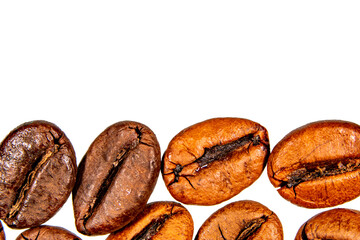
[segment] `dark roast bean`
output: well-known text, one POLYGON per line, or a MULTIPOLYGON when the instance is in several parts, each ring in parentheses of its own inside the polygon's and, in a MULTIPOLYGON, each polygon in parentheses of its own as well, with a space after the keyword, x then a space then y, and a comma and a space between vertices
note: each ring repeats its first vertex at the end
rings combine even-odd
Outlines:
POLYGON ((106 234, 118 230, 128 223, 139 213, 143 210, 155 186, 160 170, 161 159, 159 144, 154 133, 146 126, 136 122, 125 121, 116 123, 109 127, 96 138, 87 151, 79 166, 77 182, 73 192, 73 201, 76 224, 78 231, 87 235, 95 235, 106 234))
POLYGON ((25 231, 19 235, 16 239, 17 240, 82 240, 74 234, 69 231, 65 229, 60 227, 50 226, 43 225, 38 227, 31 228, 25 231))
POLYGON ((231 203, 218 210, 207 219, 200 228, 196 236, 195 240, 244 240, 248 239, 257 240, 283 240, 283 232, 281 223, 276 214, 258 202, 245 200, 231 203))
POLYGON ((65 202, 69 196, 75 183, 76 173, 76 162, 75 153, 71 143, 65 135, 58 127, 51 123, 43 121, 33 121, 21 125, 12 131, 2 142, 0 148, 0 190, 1 194, 0 201, 0 216, 9 227, 16 228, 26 228, 40 225, 52 217, 65 202))
POLYGON ((0 221, 0 240, 5 240, 5 235, 4 230, 0 221))
POLYGON ((330 210, 320 213, 313 217, 301 226, 296 236, 295 240, 314 240, 318 239, 341 240, 360 240, 360 212, 356 210, 347 209, 341 208, 330 210))
POLYGON ((192 218, 189 212, 181 204, 173 202, 155 202, 147 205, 144 211, 137 216, 131 223, 124 228, 114 233, 110 234, 107 240, 119 240, 123 239, 134 240, 148 240, 152 239, 163 240, 190 240, 192 239, 194 227, 192 218))
POLYGON ((286 199, 297 205, 309 208, 318 208, 334 206, 352 200, 360 195, 360 189, 358 186, 360 183, 360 126, 349 122, 334 120, 314 122, 296 129, 283 138, 274 148, 269 157, 268 166, 268 175, 271 182, 278 190, 279 194, 286 199))
POLYGON ((173 138, 163 156, 162 169, 162 175, 167 188, 173 197, 180 202, 188 204, 207 205, 214 205, 229 199, 239 193, 258 179, 262 172, 266 163, 269 151, 269 144, 267 130, 260 125, 250 120, 237 118, 215 118, 198 123, 183 130, 173 138))

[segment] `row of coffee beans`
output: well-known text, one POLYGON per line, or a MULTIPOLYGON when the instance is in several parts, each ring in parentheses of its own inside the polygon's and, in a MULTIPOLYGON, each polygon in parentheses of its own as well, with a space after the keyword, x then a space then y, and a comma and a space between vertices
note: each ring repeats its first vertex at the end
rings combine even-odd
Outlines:
MULTIPOLYGON (((55 124, 44 121, 33 121, 21 125, 9 133, 0 146, 0 193, 0 217, 9 227, 18 229, 29 228, 19 239, 40 239, 51 231, 59 235, 59 239, 80 239, 63 229, 41 226, 58 211, 72 192, 76 229, 84 235, 99 235, 111 233, 108 239, 151 239, 155 236, 159 239, 193 239, 193 222, 190 214, 180 203, 170 202, 147 203, 161 171, 166 187, 174 198, 183 204, 212 205, 231 199, 258 179, 266 166, 269 179, 283 197, 296 205, 308 208, 332 207, 354 199, 360 195, 359 181, 360 161, 360 126, 354 123, 335 120, 314 122, 292 131, 279 142, 270 153, 268 132, 266 128, 255 122, 239 118, 214 118, 195 124, 183 130, 172 139, 161 160, 160 146, 155 135, 150 128, 138 122, 124 121, 113 124, 106 129, 94 140, 77 168, 74 149, 69 139, 55 124)), ((283 239, 282 226, 275 213, 258 203, 251 201, 240 201, 226 206, 212 215, 199 230, 195 239, 244 239, 257 236, 261 239, 283 239)), ((316 233, 310 228, 318 223, 306 223, 298 234, 297 239, 313 239, 309 236, 316 233)), ((346 220, 346 210, 337 210, 339 217, 329 217, 335 224, 346 220)), ((320 228, 326 236, 330 236, 335 230, 320 228)), ((346 237, 349 227, 335 233, 346 237)))

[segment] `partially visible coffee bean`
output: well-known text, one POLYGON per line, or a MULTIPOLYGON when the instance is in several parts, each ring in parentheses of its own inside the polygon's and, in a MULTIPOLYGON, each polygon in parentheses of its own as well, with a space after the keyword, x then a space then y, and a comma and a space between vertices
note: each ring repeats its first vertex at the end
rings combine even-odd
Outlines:
POLYGON ((283 232, 282 225, 276 214, 260 203, 253 201, 245 200, 231 203, 218 210, 207 219, 200 228, 194 240, 243 240, 247 239, 258 240, 283 240, 283 232))
POLYGON ((0 223, 0 240, 5 240, 5 235, 1 222, 0 223))
POLYGON ((252 184, 261 174, 265 166, 269 152, 269 143, 267 130, 257 123, 246 119, 234 118, 215 118, 198 123, 183 130, 173 138, 163 156, 162 169, 162 175, 168 190, 175 199, 185 204, 208 205, 212 205, 220 203, 233 197, 252 184))
POLYGON ((25 231, 19 235, 16 239, 17 240, 82 240, 74 234, 67 230, 63 228, 59 227, 42 225, 42 226, 31 228, 25 231))
POLYGON ((360 211, 348 209, 341 208, 337 208, 320 213, 316 215, 303 224, 298 231, 295 240, 327 239, 336 240, 360 240, 360 211))
POLYGON ((86 235, 97 235, 106 234, 118 230, 127 224, 138 214, 143 210, 155 186, 160 171, 161 157, 159 144, 154 133, 146 126, 140 123, 129 121, 123 121, 111 125, 96 138, 81 161, 79 167, 76 185, 73 192, 73 201, 76 224, 78 231, 86 235))
POLYGON ((312 208, 320 208, 334 206, 344 203, 353 199, 360 195, 360 188, 358 187, 360 183, 360 126, 354 123, 336 120, 330 120, 311 123, 294 130, 282 139, 274 148, 269 157, 268 166, 268 176, 272 184, 277 188, 280 195, 293 203, 303 207, 312 208))
POLYGON ((0 146, 0 190, 1 194, 0 199, 0 217, 10 228, 26 228, 40 225, 52 217, 67 200, 75 183, 76 173, 76 159, 74 150, 69 140, 63 132, 55 125, 49 122, 43 121, 33 121, 21 125, 12 131, 3 141, 0 146))
POLYGON ((165 201, 166 202, 155 202, 148 204, 144 211, 137 216, 131 223, 124 228, 114 233, 110 234, 107 240, 119 240, 123 239, 134 240, 147 240, 151 239, 164 240, 191 240, 192 238, 194 229, 192 217, 185 207, 178 203, 165 201))

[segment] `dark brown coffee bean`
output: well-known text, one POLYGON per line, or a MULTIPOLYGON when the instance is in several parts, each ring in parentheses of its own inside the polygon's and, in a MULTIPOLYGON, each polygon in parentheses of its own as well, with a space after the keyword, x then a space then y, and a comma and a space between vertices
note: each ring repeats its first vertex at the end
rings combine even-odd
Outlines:
POLYGON ((295 240, 311 240, 320 239, 343 240, 360 240, 360 211, 341 208, 326 211, 318 214, 310 219, 302 225, 297 233, 295 240))
POLYGON ((258 240, 283 240, 283 234, 282 225, 276 214, 260 203, 253 201, 244 200, 231 203, 218 210, 207 219, 200 228, 194 240, 243 240, 247 239, 258 240))
POLYGON ((71 143, 65 135, 58 127, 51 123, 43 121, 33 121, 21 125, 12 131, 2 142, 0 148, 0 190, 1 194, 0 201, 0 216, 9 227, 16 228, 26 228, 40 225, 52 217, 66 201, 70 194, 75 183, 76 173, 76 162, 75 153, 71 143))
POLYGON ((0 221, 0 240, 5 240, 5 235, 4 230, 0 221))
POLYGON ((69 231, 65 229, 60 227, 50 226, 43 225, 38 227, 31 228, 25 231, 19 235, 16 239, 17 240, 82 240, 74 234, 69 231))
POLYGON ((215 118, 198 123, 183 130, 173 138, 163 156, 162 175, 168 190, 175 199, 185 204, 212 205, 217 204, 231 198, 239 193, 258 179, 262 172, 266 163, 269 152, 269 144, 267 130, 260 125, 250 120, 237 118, 215 118))
POLYGON ((148 240, 152 239, 163 240, 191 240, 193 235, 194 227, 192 218, 189 212, 179 203, 164 201, 166 202, 156 202, 148 204, 144 211, 137 216, 131 223, 124 228, 114 233, 110 234, 107 240, 120 240, 124 239, 133 240, 148 240))
POLYGON ((136 122, 125 121, 114 124, 109 127, 96 138, 89 148, 81 162, 79 168, 76 186, 73 192, 73 202, 76 221, 76 226, 79 232, 88 235, 95 235, 106 234, 118 230, 128 223, 139 213, 143 210, 155 186, 160 171, 161 157, 159 144, 154 133, 146 126, 136 122))
POLYGON ((356 124, 349 122, 333 120, 316 122, 303 126, 293 131, 283 138, 274 148, 269 158, 268 165, 268 175, 271 182, 278 190, 279 194, 286 199, 297 205, 309 208, 318 208, 334 206, 352 200, 360 195, 360 189, 358 186, 360 183, 360 127, 356 124))

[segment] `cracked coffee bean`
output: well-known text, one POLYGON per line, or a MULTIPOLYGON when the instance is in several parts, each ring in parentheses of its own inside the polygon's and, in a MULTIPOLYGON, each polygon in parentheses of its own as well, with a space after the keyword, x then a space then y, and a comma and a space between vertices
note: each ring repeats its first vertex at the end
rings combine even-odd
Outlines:
POLYGON ((63 228, 59 227, 42 225, 42 226, 31 228, 25 231, 19 235, 16 239, 17 240, 82 240, 74 234, 67 230, 63 228))
POLYGON ((209 217, 201 226, 194 240, 244 240, 248 239, 257 240, 283 240, 283 232, 282 225, 276 214, 263 205, 257 202, 248 200, 244 200, 231 203, 218 210, 209 217))
POLYGON ((358 186, 360 183, 360 126, 354 123, 337 120, 329 120, 311 123, 294 130, 284 137, 274 148, 269 157, 267 170, 270 181, 277 188, 280 195, 291 202, 297 205, 308 208, 319 208, 335 206, 344 203, 353 199, 360 195, 360 189, 358 186))
POLYGON ((258 179, 262 172, 266 163, 269 152, 269 143, 267 130, 257 123, 246 119, 234 118, 214 118, 198 123, 187 128, 182 131, 173 138, 163 156, 162 169, 162 175, 168 190, 175 199, 185 204, 206 205, 212 205, 220 203, 233 197, 249 186, 258 179))
POLYGON ((4 230, 0 221, 0 240, 5 240, 5 235, 4 230))
POLYGON ((108 240, 118 240, 122 239, 135 240, 148 240, 152 239, 163 240, 191 240, 192 238, 194 229, 192 217, 185 207, 178 203, 167 201, 162 202, 155 202, 148 204, 144 211, 140 214, 128 225, 122 229, 109 235, 108 240))
POLYGON ((127 224, 138 214, 143 210, 155 186, 160 171, 161 159, 160 147, 155 135, 148 127, 140 123, 129 121, 124 121, 113 124, 103 131, 94 141, 81 161, 78 170, 77 182, 73 192, 73 204, 77 230, 86 235, 97 235, 106 234, 118 230, 127 224))
POLYGON ((305 223, 301 226, 297 233, 295 240, 311 240, 320 239, 343 240, 360 240, 360 211, 342 208, 337 208, 320 213, 310 219, 305 223))
POLYGON ((0 146, 0 190, 1 194, 0 201, 0 217, 10 228, 26 228, 40 225, 52 217, 67 200, 72 190, 75 183, 76 173, 76 159, 74 150, 69 140, 63 132, 55 125, 49 122, 43 121, 33 121, 21 125, 12 131, 3 141, 0 146))

